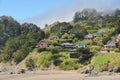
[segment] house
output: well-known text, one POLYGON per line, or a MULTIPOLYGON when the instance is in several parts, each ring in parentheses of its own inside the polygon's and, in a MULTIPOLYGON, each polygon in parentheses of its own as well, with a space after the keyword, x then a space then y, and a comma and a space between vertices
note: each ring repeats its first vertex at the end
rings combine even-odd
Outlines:
POLYGON ((77 46, 77 48, 86 48, 87 46, 87 45, 83 43, 79 43, 77 46))
POLYGON ((90 40, 94 39, 94 35, 90 34, 86 35, 84 37, 85 40, 90 40))
POLYGON ((112 39, 108 41, 106 47, 106 48, 110 49, 111 47, 113 49, 117 47, 117 44, 115 39, 112 39))
POLYGON ((71 48, 71 49, 75 48, 74 44, 72 43, 63 43, 59 45, 63 48, 71 48))
POLYGON ((119 45, 120 43, 120 33, 117 37, 116 41, 119 45))
POLYGON ((60 38, 57 36, 51 36, 47 39, 52 40, 58 40, 60 38))
POLYGON ((40 42, 35 46, 38 48, 48 48, 48 44, 44 42, 40 42))
POLYGON ((100 53, 115 53, 115 49, 117 46, 116 40, 114 39, 112 39, 108 41, 107 44, 108 45, 106 45, 101 49, 100 53))
POLYGON ((96 32, 95 37, 103 37, 103 33, 97 33, 96 32))

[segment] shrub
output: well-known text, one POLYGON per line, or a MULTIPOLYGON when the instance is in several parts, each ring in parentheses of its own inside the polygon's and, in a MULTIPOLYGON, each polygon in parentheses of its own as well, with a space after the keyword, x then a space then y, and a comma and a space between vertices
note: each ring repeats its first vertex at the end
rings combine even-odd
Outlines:
POLYGON ((24 53, 23 55, 22 51, 18 50, 17 51, 13 53, 13 57, 14 61, 18 64, 21 60, 22 62, 23 57, 24 59, 24 53))
POLYGON ((115 48, 114 50, 115 52, 119 52, 119 48, 115 48))
POLYGON ((34 67, 35 69, 35 63, 33 59, 30 58, 26 60, 25 64, 28 70, 33 70, 34 67))
POLYGON ((99 68, 100 73, 101 72, 106 71, 108 71, 108 64, 107 63, 103 65, 99 68))
POLYGON ((39 53, 46 50, 46 48, 37 48, 37 52, 39 53))
POLYGON ((120 68, 120 57, 117 57, 117 58, 110 62, 108 68, 109 69, 113 70, 113 69, 117 67, 120 68))
POLYGON ((99 46, 91 46, 90 48, 92 52, 96 52, 100 51, 101 47, 99 46))
POLYGON ((63 34, 61 38, 64 39, 72 39, 73 37, 67 33, 66 33, 64 34, 63 34))
POLYGON ((87 62, 88 64, 88 62, 93 55, 90 51, 90 49, 88 48, 78 48, 77 51, 79 58, 79 63, 83 63, 87 62))
POLYGON ((55 59, 53 62, 53 63, 55 66, 59 66, 62 62, 63 61, 59 59, 55 59))
POLYGON ((66 59, 68 60, 63 61, 60 66, 60 68, 64 69, 65 70, 71 70, 78 69, 78 66, 76 62, 70 59, 66 59))
POLYGON ((45 50, 49 51, 54 54, 55 53, 59 53, 59 52, 61 48, 57 46, 58 47, 51 46, 45 50))
POLYGON ((52 59, 53 55, 52 53, 48 52, 42 52, 40 56, 38 57, 36 65, 41 68, 44 69, 49 67, 53 61, 52 59))
POLYGON ((51 48, 51 53, 53 53, 54 54, 59 52, 58 49, 53 48, 52 50, 51 48))
POLYGON ((57 40, 45 40, 45 42, 46 42, 50 45, 57 46, 59 41, 57 40))

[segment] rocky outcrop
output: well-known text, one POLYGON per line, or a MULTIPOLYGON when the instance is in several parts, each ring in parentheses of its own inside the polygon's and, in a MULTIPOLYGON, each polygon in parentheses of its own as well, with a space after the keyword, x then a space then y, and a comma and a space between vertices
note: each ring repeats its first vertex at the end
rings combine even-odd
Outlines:
POLYGON ((0 72, 7 72, 5 73, 15 74, 15 65, 12 65, 12 64, 8 62, 9 63, 0 63, 0 72))
POLYGON ((86 74, 90 73, 94 70, 94 66, 93 65, 89 65, 84 67, 79 71, 81 74, 86 74))
POLYGON ((114 69, 113 67, 113 72, 117 73, 120 72, 120 68, 119 67, 115 67, 114 69))
POLYGON ((17 74, 24 74, 25 73, 25 69, 19 69, 17 72, 17 74))

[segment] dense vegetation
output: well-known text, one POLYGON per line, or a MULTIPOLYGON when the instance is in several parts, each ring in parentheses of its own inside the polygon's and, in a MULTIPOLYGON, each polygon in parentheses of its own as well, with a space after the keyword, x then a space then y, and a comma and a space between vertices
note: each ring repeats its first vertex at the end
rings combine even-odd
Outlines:
MULTIPOLYGON (((115 57, 120 55, 117 54, 113 55, 115 54, 107 55, 108 54, 103 55, 99 55, 97 54, 101 52, 100 51, 107 43, 111 38, 116 38, 116 37, 120 32, 120 10, 118 9, 115 10, 110 13, 102 12, 98 12, 97 10, 93 9, 84 9, 84 10, 76 12, 74 16, 73 21, 69 22, 59 22, 49 25, 46 24, 46 26, 44 30, 42 30, 37 26, 35 24, 29 23, 25 23, 21 24, 19 23, 11 17, 5 16, 1 16, 0 19, 0 61, 3 62, 13 62, 16 64, 20 63, 23 60, 34 50, 36 50, 38 54, 41 54, 35 58, 37 59, 31 58, 26 60, 26 66, 30 69, 35 68, 46 69, 50 67, 52 65, 61 69, 68 70, 78 69, 81 66, 86 65, 91 63, 91 58, 92 60, 92 64, 94 64, 97 71, 98 69, 99 71, 100 66, 106 64, 106 65, 110 65, 114 64, 119 65, 119 62, 117 63, 110 61, 115 57), (63 48, 59 45, 63 43, 72 43, 75 45, 80 44, 78 43, 83 43, 88 46, 80 48, 75 46, 74 52, 70 51, 73 49, 63 48), (35 47, 38 42, 45 42, 49 44, 49 46, 46 50, 46 48, 39 48, 35 49, 35 47), (88 40, 84 39, 85 35, 88 35, 86 34, 91 34, 95 36, 92 40, 88 40), (47 39, 51 36, 57 36, 60 38, 56 40, 51 40, 47 39), (100 62, 97 60, 100 59, 100 62), (103 56, 105 57, 100 57, 103 56)), ((119 44, 115 50, 119 53, 120 51, 120 45, 119 44)), ((107 66, 107 70, 108 68, 110 66, 107 66)))
POLYGON ((0 49, 1 61, 10 61, 14 60, 17 64, 18 63, 26 57, 29 53, 30 52, 34 49, 35 46, 39 41, 40 40, 44 38, 44 33, 40 28, 33 24, 25 23, 21 25, 11 17, 5 16, 1 16, 0 19, 0 49))

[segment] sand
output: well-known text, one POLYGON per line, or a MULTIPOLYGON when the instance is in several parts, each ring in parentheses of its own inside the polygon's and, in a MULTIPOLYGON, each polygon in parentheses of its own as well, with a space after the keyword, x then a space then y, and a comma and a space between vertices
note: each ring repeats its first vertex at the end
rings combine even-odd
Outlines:
POLYGON ((90 76, 87 74, 81 74, 75 71, 39 71, 35 72, 28 72, 24 74, 14 74, 10 75, 12 74, 0 73, 0 80, 120 80, 120 75, 117 74, 113 75, 108 75, 96 76, 92 77, 94 76, 90 76))

